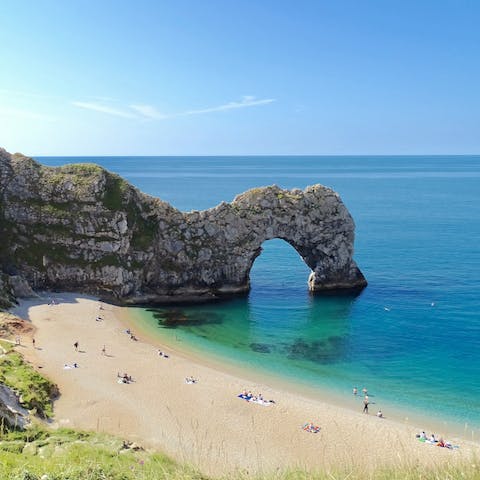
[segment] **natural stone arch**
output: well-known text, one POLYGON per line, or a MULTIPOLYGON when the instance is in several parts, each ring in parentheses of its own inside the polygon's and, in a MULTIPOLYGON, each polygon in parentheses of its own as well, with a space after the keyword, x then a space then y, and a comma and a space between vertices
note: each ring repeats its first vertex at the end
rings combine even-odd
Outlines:
POLYGON ((309 280, 309 287, 312 292, 340 289, 360 289, 367 284, 353 259, 354 222, 338 195, 330 189, 317 185, 302 190, 283 190, 276 186, 252 189, 238 196, 230 203, 223 203, 209 210, 183 213, 162 201, 142 193, 120 177, 92 164, 68 165, 56 168, 42 166, 30 158, 17 154, 12 156, 0 148, 0 269, 11 279, 0 276, 0 289, 8 293, 14 286, 11 275, 29 282, 34 288, 71 290, 94 293, 125 303, 157 303, 207 300, 248 291, 250 269, 264 241, 278 237, 293 246, 313 272, 309 280))
POLYGON ((263 242, 276 238, 284 240, 294 248, 312 271, 309 281, 309 288, 312 292, 348 288, 362 288, 366 281, 353 260, 354 224, 352 218, 336 193, 325 187, 317 185, 303 190, 283 190, 276 186, 266 187, 250 190, 236 197, 231 204, 224 203, 210 210, 185 214, 193 229, 204 229, 209 235, 208 247, 197 258, 207 284, 219 287, 219 293, 231 293, 249 291, 249 274, 255 259, 260 253, 263 242), (202 255, 207 260, 202 262, 202 255))

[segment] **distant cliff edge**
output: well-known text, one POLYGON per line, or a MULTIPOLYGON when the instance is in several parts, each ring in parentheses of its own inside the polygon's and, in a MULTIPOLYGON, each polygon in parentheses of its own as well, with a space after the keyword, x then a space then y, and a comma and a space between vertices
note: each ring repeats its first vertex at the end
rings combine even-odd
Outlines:
POLYGON ((342 289, 362 289, 367 282, 353 260, 354 222, 337 193, 318 184, 303 190, 283 190, 276 186, 256 188, 239 195, 230 203, 224 202, 209 210, 184 213, 157 198, 144 194, 120 177, 94 164, 67 165, 55 168, 43 166, 29 157, 0 150, 0 307, 6 307, 17 297, 32 295, 34 290, 76 291, 95 294, 123 304, 145 304, 200 301, 249 292, 249 271, 265 240, 279 237, 292 245, 312 271, 307 283, 312 292, 342 289))

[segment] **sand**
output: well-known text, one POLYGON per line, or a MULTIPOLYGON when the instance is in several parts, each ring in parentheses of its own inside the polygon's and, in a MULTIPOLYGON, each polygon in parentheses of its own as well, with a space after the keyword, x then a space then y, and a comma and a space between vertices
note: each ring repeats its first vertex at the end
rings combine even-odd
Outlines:
POLYGON ((32 322, 35 327, 36 349, 27 338, 19 349, 32 364, 59 386, 61 396, 55 403, 54 425, 105 432, 136 442, 146 448, 159 450, 182 462, 189 463, 209 475, 220 475, 236 471, 264 473, 290 468, 349 472, 353 470, 366 472, 382 466, 434 465, 480 458, 480 445, 463 439, 448 438, 461 448, 451 450, 421 443, 414 436, 420 429, 391 420, 377 418, 374 411, 367 415, 325 402, 306 398, 295 392, 274 388, 249 378, 241 378, 182 353, 152 343, 149 339, 140 337, 136 342, 126 333, 128 309, 102 303, 91 297, 67 293, 54 295, 58 305, 48 305, 49 297, 25 300, 12 312, 32 322), (266 399, 274 399, 276 403, 268 406, 250 403, 236 397, 244 389, 261 392, 266 399), (301 426, 310 421, 321 427, 319 433, 306 433, 301 426), (116 375, 124 373, 133 377, 131 384, 118 383, 116 375), (184 378, 191 375, 198 379, 197 384, 187 385, 184 378), (65 369, 63 365, 77 363, 79 368, 65 369), (169 358, 158 356, 158 348, 168 354, 169 358), (73 345, 77 340, 80 344, 77 352, 73 345))

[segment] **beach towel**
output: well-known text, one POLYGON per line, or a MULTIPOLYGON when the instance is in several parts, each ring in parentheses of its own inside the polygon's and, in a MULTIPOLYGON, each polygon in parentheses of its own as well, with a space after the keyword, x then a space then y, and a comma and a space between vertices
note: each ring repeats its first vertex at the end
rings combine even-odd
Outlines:
POLYGON ((76 364, 64 364, 63 369, 67 369, 66 370, 78 368, 78 364, 74 365, 76 364))
POLYGON ((242 394, 238 394, 240 395, 237 395, 237 397, 248 401, 253 397, 251 396, 246 395, 242 394))
POLYGON ((249 402, 254 403, 265 406, 270 406, 273 402, 262 400, 261 399, 253 400, 252 398, 248 400, 249 402))

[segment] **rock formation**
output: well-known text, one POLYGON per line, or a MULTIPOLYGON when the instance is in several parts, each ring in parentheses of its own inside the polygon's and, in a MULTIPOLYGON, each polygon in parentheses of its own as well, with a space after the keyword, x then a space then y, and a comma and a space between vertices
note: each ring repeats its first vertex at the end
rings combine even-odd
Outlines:
POLYGON ((13 428, 24 429, 26 425, 30 422, 29 412, 21 405, 16 395, 10 388, 0 383, 0 423, 3 429, 3 425, 13 428))
POLYGON ((184 213, 162 201, 142 193, 120 177, 92 164, 68 165, 56 168, 43 166, 32 159, 19 154, 12 155, 0 148, 0 271, 0 299, 6 302, 14 295, 30 291, 25 281, 34 289, 68 290, 93 293, 121 303, 135 304, 179 302, 214 299, 222 296, 249 292, 249 271, 265 240, 279 237, 292 245, 312 270, 308 283, 311 292, 342 289, 362 289, 367 282, 353 260, 354 222, 337 193, 318 184, 302 190, 283 190, 276 186, 252 189, 238 196, 230 203, 224 202, 209 210, 184 213))

